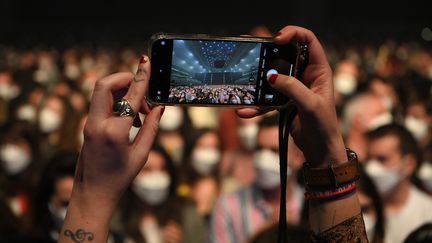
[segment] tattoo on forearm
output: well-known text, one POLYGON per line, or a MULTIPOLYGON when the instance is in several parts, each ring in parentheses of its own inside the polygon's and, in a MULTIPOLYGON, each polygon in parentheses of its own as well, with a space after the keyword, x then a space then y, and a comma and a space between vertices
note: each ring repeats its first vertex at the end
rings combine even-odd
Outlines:
POLYGON ((85 230, 81 229, 79 229, 74 232, 73 232, 70 230, 66 229, 65 231, 64 229, 64 236, 69 237, 70 237, 73 242, 77 242, 78 243, 86 241, 84 240, 92 241, 94 238, 94 236, 92 232, 86 232, 85 230))
POLYGON ((331 243, 344 242, 363 243, 367 243, 368 241, 366 234, 365 228, 361 213, 356 215, 337 225, 319 234, 312 237, 312 243, 331 243))

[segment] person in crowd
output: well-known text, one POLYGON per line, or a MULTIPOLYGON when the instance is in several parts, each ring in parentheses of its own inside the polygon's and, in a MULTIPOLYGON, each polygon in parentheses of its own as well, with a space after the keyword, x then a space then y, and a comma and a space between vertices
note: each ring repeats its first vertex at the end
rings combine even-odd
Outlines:
POLYGON ((66 153, 56 154, 43 169, 34 195, 32 213, 32 228, 30 234, 32 238, 46 242, 56 242, 59 238, 59 233, 66 215, 67 207, 69 203, 73 186, 73 181, 75 169, 75 165, 78 155, 75 151, 70 153, 66 153))
POLYGON ((31 206, 30 200, 34 187, 34 183, 39 175, 38 162, 37 143, 34 131, 28 123, 24 122, 10 123, 4 127, 4 132, 1 136, 0 147, 0 179, 1 183, 0 192, 4 198, 6 203, 11 211, 19 220, 23 229, 27 229, 29 226, 28 222, 29 210, 31 206))
POLYGON ((167 106, 159 125, 160 131, 157 138, 157 143, 163 147, 168 153, 177 167, 181 167, 184 160, 186 143, 184 138, 186 133, 190 125, 189 118, 186 114, 184 108, 175 106, 167 106))
POLYGON ((409 101, 405 108, 404 117, 404 124, 407 129, 412 133, 414 137, 417 141, 421 149, 424 149, 428 144, 428 143, 432 142, 432 131, 431 127, 432 121, 432 117, 428 108, 427 102, 423 101, 416 99, 418 100, 413 100, 409 101))
MULTIPOLYGON (((279 214, 280 187, 279 160, 279 149, 278 140, 273 138, 278 137, 278 128, 279 120, 277 115, 273 114, 262 119, 259 124, 259 129, 257 137, 257 149, 253 156, 253 160, 256 171, 256 179, 255 184, 220 198, 215 206, 212 216, 210 238, 210 242, 226 242, 227 238, 231 242, 243 242, 262 229, 268 224, 275 222, 279 214), (236 215, 235 218, 227 215, 236 215)), ((287 219, 288 223, 295 225, 299 223, 300 219, 301 206, 303 205, 303 191, 297 183, 296 175, 300 166, 295 163, 289 163, 287 189, 287 219)))
POLYGON ((138 243, 141 242, 155 243, 160 242, 168 242, 173 243, 182 241, 184 235, 181 226, 181 217, 182 204, 176 194, 177 180, 176 169, 172 161, 166 152, 161 147, 155 146, 150 150, 146 164, 133 181, 129 190, 127 191, 121 206, 121 215, 127 240, 138 243))
POLYGON ((402 242, 408 235, 412 231, 424 223, 432 221, 432 214, 429 209, 432 204, 432 198, 415 187, 410 180, 421 160, 417 143, 413 136, 405 127, 395 124, 390 124, 378 128, 368 133, 368 155, 369 159, 366 163, 365 170, 374 182, 383 202, 385 219, 386 219, 384 242, 402 242))
POLYGON ((361 167, 360 174, 360 178, 358 186, 358 196, 362 211, 362 214, 368 239, 370 243, 380 243, 384 242, 384 234, 385 236, 384 227, 385 225, 384 210, 381 198, 373 181, 364 170, 364 167, 361 167))
POLYGON ((189 137, 190 141, 190 146, 187 150, 187 162, 183 168, 183 188, 180 188, 180 193, 188 195, 188 203, 185 205, 183 219, 183 226, 185 230, 184 242, 205 242, 208 236, 211 213, 215 202, 219 195, 220 188, 219 165, 221 158, 220 139, 217 131, 210 129, 200 129, 195 132, 189 137), (187 187, 187 193, 184 191, 187 187))
POLYGON ((360 161, 364 161, 367 156, 367 142, 366 133, 378 127, 393 122, 393 116, 385 105, 380 97, 369 92, 363 92, 350 99, 345 106, 343 112, 342 129, 344 133, 345 141, 348 147, 356 151, 360 161))
POLYGON ((43 101, 39 110, 37 124, 41 142, 40 149, 43 160, 49 160, 52 155, 59 151, 68 151, 75 150, 78 146, 78 138, 76 134, 78 130, 80 115, 74 111, 68 99, 54 95, 48 95, 43 101))

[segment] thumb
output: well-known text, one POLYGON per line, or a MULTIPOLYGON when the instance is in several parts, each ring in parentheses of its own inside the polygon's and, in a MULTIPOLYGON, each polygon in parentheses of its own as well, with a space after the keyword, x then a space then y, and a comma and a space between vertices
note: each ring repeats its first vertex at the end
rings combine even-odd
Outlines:
POLYGON ((272 87, 293 100, 294 102, 300 110, 307 110, 313 107, 314 101, 316 97, 312 91, 301 82, 301 81, 294 77, 276 73, 267 73, 267 79, 269 83, 272 87))

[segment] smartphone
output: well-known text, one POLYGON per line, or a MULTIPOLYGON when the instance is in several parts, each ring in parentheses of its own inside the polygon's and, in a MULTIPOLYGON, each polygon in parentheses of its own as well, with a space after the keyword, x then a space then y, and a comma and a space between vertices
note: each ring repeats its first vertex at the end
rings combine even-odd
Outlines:
POLYGON ((284 45, 276 45, 271 38, 241 37, 219 37, 207 35, 175 35, 160 33, 152 36, 149 47, 151 62, 151 75, 147 99, 153 104, 174 105, 213 106, 268 107, 282 107, 288 103, 289 99, 268 85, 267 74, 276 72, 297 77, 305 67, 307 60, 307 46, 297 43, 291 43, 284 45))

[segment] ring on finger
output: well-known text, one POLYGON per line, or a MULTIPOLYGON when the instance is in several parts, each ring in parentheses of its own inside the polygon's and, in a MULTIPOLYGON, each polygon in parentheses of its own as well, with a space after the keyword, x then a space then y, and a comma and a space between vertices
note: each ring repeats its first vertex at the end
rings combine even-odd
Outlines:
POLYGON ((133 109, 130 104, 128 100, 124 98, 116 100, 115 99, 112 109, 114 115, 121 117, 126 117, 131 116, 129 117, 135 118, 136 114, 137 114, 133 109))

